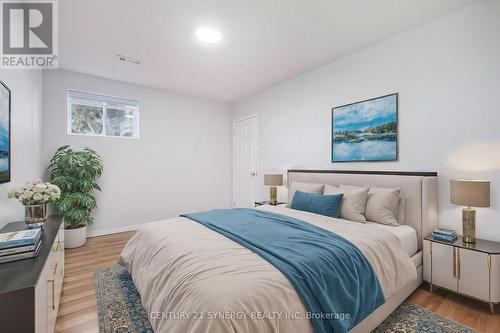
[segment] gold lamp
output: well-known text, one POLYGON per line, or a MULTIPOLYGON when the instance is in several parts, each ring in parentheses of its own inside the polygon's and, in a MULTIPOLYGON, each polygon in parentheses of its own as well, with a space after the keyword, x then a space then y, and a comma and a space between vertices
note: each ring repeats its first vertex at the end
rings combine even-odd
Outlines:
POLYGON ((282 186, 283 184, 283 175, 281 174, 265 174, 264 177, 264 185, 266 186, 270 186, 270 195, 269 204, 272 205, 276 205, 277 203, 277 186, 282 186))
POLYGON ((490 182, 481 180, 450 180, 450 196, 451 203, 463 206, 468 206, 462 210, 463 226, 463 241, 467 243, 475 243, 475 229, 476 211, 473 207, 490 207, 490 182))

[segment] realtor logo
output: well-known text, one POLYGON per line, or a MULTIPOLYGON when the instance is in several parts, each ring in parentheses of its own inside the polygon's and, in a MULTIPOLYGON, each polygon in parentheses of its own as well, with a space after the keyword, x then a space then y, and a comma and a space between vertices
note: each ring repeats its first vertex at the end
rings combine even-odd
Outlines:
POLYGON ((56 0, 35 1, 19 1, 3 0, 1 3, 2 31, 1 35, 2 39, 2 51, 1 68, 8 68, 25 69, 34 68, 57 68, 57 36, 56 32, 57 28, 57 4, 56 0))

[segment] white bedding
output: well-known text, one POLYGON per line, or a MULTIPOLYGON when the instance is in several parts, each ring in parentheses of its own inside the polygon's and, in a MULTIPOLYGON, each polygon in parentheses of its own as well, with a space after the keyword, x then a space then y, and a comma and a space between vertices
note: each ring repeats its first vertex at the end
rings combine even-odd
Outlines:
MULTIPOLYGON (((145 225, 129 241, 122 252, 120 262, 126 266, 132 277, 146 312, 151 316, 162 314, 163 318, 149 318, 156 333, 178 332, 189 333, 215 333, 261 332, 312 333, 313 329, 309 318, 291 319, 279 316, 261 317, 257 314, 282 313, 306 313, 303 303, 286 277, 267 261, 250 250, 214 231, 189 219, 179 217, 145 225), (230 318, 209 317, 210 312, 229 312, 230 318), (245 317, 233 317, 232 314, 251 314, 245 317)), ((417 278, 416 268, 397 237, 392 233, 375 226, 298 211, 283 207, 266 206, 262 209, 294 217, 334 232, 354 243, 371 264, 379 280, 386 300, 417 278)))
POLYGON ((400 241, 402 245, 410 257, 418 252, 417 235, 416 230, 411 227, 407 225, 401 225, 397 226, 385 225, 379 223, 371 222, 366 223, 390 232, 396 236, 400 241))

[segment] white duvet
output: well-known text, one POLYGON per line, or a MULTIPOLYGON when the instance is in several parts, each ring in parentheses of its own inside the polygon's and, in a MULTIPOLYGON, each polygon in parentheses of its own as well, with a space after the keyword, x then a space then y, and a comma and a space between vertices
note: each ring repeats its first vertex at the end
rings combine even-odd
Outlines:
MULTIPOLYGON (((222 235, 186 218, 179 217, 145 225, 130 240, 121 253, 120 262, 126 266, 133 279, 153 328, 158 333, 180 333, 279 332, 294 333, 314 332, 302 302, 287 278, 273 266, 255 253, 222 235)), ((355 244, 371 264, 380 282, 386 300, 416 277, 416 268, 397 237, 389 232, 377 227, 280 207, 263 206, 261 209, 297 218, 336 233, 355 244)))

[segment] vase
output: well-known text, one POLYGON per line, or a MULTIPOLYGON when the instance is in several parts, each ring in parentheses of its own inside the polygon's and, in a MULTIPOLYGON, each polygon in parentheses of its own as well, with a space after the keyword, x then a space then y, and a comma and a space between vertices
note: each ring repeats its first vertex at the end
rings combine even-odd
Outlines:
POLYGON ((77 248, 82 246, 85 245, 86 241, 87 233, 87 227, 85 224, 85 226, 74 229, 66 229, 64 230, 65 236, 64 244, 65 242, 65 248, 77 248))
POLYGON ((47 220, 47 204, 40 204, 36 205, 26 205, 25 208, 25 222, 28 226, 30 228, 38 228, 43 226, 44 222, 48 221, 47 220))

